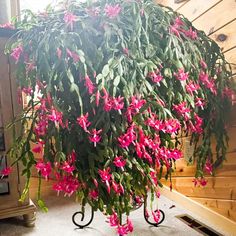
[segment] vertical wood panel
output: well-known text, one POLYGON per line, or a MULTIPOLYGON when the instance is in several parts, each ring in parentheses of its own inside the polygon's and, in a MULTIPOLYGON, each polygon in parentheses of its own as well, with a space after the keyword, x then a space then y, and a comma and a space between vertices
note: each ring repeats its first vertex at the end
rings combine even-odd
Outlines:
POLYGON ((226 60, 227 60, 232 63, 231 66, 232 66, 233 74, 235 74, 236 72, 236 47, 232 49, 226 52, 225 51, 225 56, 226 60))
POLYGON ((175 0, 156 0, 156 3, 166 6, 170 7, 174 10, 177 10, 178 9, 189 1, 189 0, 178 1, 176 4, 175 0))

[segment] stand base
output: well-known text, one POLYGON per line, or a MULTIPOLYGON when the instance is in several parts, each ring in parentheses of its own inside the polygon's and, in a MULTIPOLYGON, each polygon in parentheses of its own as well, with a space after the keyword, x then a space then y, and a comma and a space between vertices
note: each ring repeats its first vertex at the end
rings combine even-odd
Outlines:
POLYGON ((32 227, 35 225, 35 221, 36 217, 35 218, 36 212, 36 208, 33 202, 30 200, 29 204, 27 205, 11 208, 3 210, 0 211, 0 219, 8 218, 13 217, 19 216, 23 216, 25 222, 25 226, 28 227, 32 227))

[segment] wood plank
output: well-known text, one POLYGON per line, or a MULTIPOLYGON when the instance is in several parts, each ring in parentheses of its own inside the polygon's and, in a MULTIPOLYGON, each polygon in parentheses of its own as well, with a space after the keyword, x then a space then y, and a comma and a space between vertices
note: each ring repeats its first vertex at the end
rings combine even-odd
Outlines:
POLYGON ((197 1, 189 1, 178 10, 178 12, 182 14, 191 21, 195 20, 197 18, 211 8, 218 3, 222 1, 223 0, 207 0, 209 1, 203 0, 199 0, 197 1))
POLYGON ((214 225, 218 227, 228 235, 235 235, 236 229, 236 223, 233 221, 212 210, 197 202, 181 194, 174 190, 170 191, 168 187, 164 186, 164 187, 160 189, 161 195, 163 195, 172 200, 177 204, 181 205, 186 209, 196 214, 203 219, 207 219, 208 223, 214 225))
MULTIPOLYGON (((173 177, 172 180, 172 185, 173 189, 174 189, 182 194, 186 195, 188 197, 199 197, 206 198, 221 199, 236 200, 236 178, 234 177, 205 177, 208 182, 206 186, 204 187, 194 187, 192 180, 193 180, 193 177, 173 177)), ((165 181, 163 178, 162 182, 166 185, 169 186, 169 181, 165 181)))
POLYGON ((174 10, 176 11, 177 10, 189 1, 190 0, 184 0, 175 2, 174 0, 156 0, 157 5, 158 4, 162 4, 161 5, 170 7, 174 10))
POLYGON ((226 52, 225 52, 224 56, 225 55, 226 60, 230 63, 234 63, 230 65, 232 66, 233 75, 234 74, 236 74, 236 47, 232 49, 226 52))
POLYGON ((236 4, 235 0, 224 0, 208 11, 199 18, 196 19, 193 23, 196 28, 200 30, 204 30, 206 34, 209 34, 214 32, 228 23, 236 18, 236 4))
POLYGON ((206 198, 190 198, 193 200, 209 208, 230 219, 234 221, 236 221, 236 200, 230 200, 206 198))
POLYGON ((213 40, 217 42, 222 51, 225 51, 230 49, 236 46, 236 31, 235 33, 236 25, 236 20, 234 20, 234 21, 228 24, 219 30, 218 30, 209 37, 213 39, 213 40))

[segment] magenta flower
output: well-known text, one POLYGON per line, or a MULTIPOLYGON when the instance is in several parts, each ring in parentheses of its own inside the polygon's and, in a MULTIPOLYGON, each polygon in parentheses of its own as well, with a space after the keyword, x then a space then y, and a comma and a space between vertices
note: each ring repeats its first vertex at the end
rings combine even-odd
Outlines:
POLYGON ((177 105, 175 105, 174 103, 173 108, 178 114, 179 115, 184 117, 186 121, 187 120, 190 118, 190 114, 188 113, 192 110, 191 109, 186 107, 187 103, 184 101, 182 102, 177 105))
POLYGON ((36 143, 32 149, 32 152, 37 153, 42 153, 43 149, 43 146, 41 142, 37 143, 36 143))
POLYGON ((23 51, 23 46, 22 45, 18 45, 16 48, 12 49, 12 51, 11 55, 14 59, 16 62, 17 64, 19 60, 21 55, 22 55, 23 51))
POLYGON ((88 133, 91 135, 89 138, 90 141, 94 143, 94 147, 96 147, 96 145, 99 141, 100 143, 101 137, 100 132, 101 134, 102 130, 103 129, 98 130, 98 131, 95 129, 94 129, 88 133))
POLYGON ((154 211, 152 211, 152 215, 155 222, 158 223, 159 223, 160 217, 160 211, 158 210, 154 211))
POLYGON ((116 156, 113 162, 114 163, 116 167, 121 168, 123 168, 126 164, 126 160, 124 160, 122 156, 116 156))
POLYGON ((95 190, 90 190, 89 193, 89 197, 94 200, 97 200, 99 195, 99 194, 98 190, 97 190, 93 189, 95 190))
POLYGON ((183 155, 181 151, 177 149, 172 149, 171 151, 170 149, 169 158, 176 160, 180 159, 180 157, 181 159, 183 155))
POLYGON ((198 38, 197 33, 194 29, 193 31, 191 26, 190 29, 186 31, 183 31, 186 37, 188 37, 193 40, 196 40, 198 38))
POLYGON ((200 98, 197 97, 195 100, 195 104, 197 107, 201 107, 202 111, 204 108, 205 103, 204 99, 200 98))
POLYGON ((75 21, 76 23, 77 16, 70 12, 66 12, 63 19, 64 19, 64 20, 68 27, 69 25, 72 31, 73 28, 73 25, 75 21))
POLYGON ((121 10, 121 8, 119 4, 117 4, 113 6, 109 4, 106 4, 104 11, 105 11, 106 16, 110 18, 111 19, 116 18, 119 14, 121 10))
POLYGON ((184 69, 180 69, 179 68, 178 73, 174 73, 174 75, 176 78, 177 79, 181 81, 184 81, 188 79, 189 77, 188 72, 184 72, 184 69))
POLYGON ((64 161, 62 166, 61 169, 62 170, 70 174, 72 174, 72 173, 75 169, 75 167, 70 165, 67 161, 64 161))
POLYGON ((205 169, 204 167, 205 171, 209 174, 212 174, 213 170, 213 168, 212 163, 208 160, 205 165, 205 169))
POLYGON ((85 79, 85 87, 87 88, 88 92, 90 95, 94 93, 93 92, 95 88, 93 83, 88 75, 86 75, 84 79, 85 79))
POLYGON ((122 108, 123 110, 124 105, 124 101, 123 103, 124 97, 118 96, 120 97, 114 98, 112 100, 112 108, 115 110, 121 111, 122 108))
POLYGON ((136 138, 136 134, 134 130, 134 126, 132 124, 128 129, 126 133, 127 134, 122 135, 119 137, 118 138, 119 143, 122 148, 127 148, 136 138))
POLYGON ((81 127, 82 128, 87 132, 88 130, 87 129, 90 125, 92 123, 88 121, 88 113, 86 113, 86 114, 81 116, 77 118, 77 122, 81 127))
POLYGON ((207 67, 207 66, 206 62, 202 59, 201 61, 200 59, 200 64, 202 68, 202 69, 206 69, 207 67))
POLYGON ((125 224, 127 224, 126 228, 127 226, 127 231, 129 232, 133 232, 133 225, 130 219, 128 217, 127 219, 127 223, 125 224))
POLYGON ((52 169, 51 164, 50 162, 44 163, 41 159, 40 162, 39 160, 35 166, 38 171, 39 172, 40 172, 42 176, 46 178, 47 181, 52 169))
POLYGON ((186 91, 193 96, 193 92, 195 92, 200 89, 200 85, 191 81, 187 84, 186 85, 186 91))
POLYGON ((110 170, 110 168, 106 168, 108 169, 100 170, 98 171, 101 178, 103 182, 109 181, 111 177, 110 170))
POLYGON ((201 178, 199 181, 200 185, 204 187, 205 186, 207 185, 207 180, 205 178, 201 178))
MULTIPOLYGON (((73 62, 76 63, 80 61, 80 59, 79 55, 75 52, 72 51, 67 48, 66 51, 68 56, 73 59, 73 62)), ((61 54, 57 55, 60 56, 60 55, 61 54)))
POLYGON ((22 88, 22 92, 24 92, 27 96, 31 96, 33 94, 33 90, 32 87, 24 87, 22 88))
POLYGON ((111 178, 110 170, 109 166, 107 169, 102 170, 98 170, 100 176, 103 182, 105 182, 107 189, 107 190, 110 195, 110 184, 109 182, 111 178))
POLYGON ((181 127, 180 123, 178 119, 171 119, 164 121, 165 128, 164 128, 161 130, 165 133, 169 133, 172 134, 177 132, 181 127))
POLYGON ((12 169, 13 171, 12 167, 8 167, 4 168, 1 172, 1 176, 2 174, 1 178, 5 177, 3 176, 8 176, 10 173, 11 175, 12 169))
POLYGON ((157 72, 150 72, 148 73, 148 77, 152 79, 153 82, 158 84, 159 85, 161 84, 159 83, 163 78, 163 77, 159 72, 159 70, 155 71, 157 72))
POLYGON ((128 231, 126 225, 118 225, 117 230, 117 234, 121 236, 127 235, 128 233, 128 231))
POLYGON ((62 54, 62 50, 59 48, 58 47, 56 51, 58 59, 61 59, 62 54))
POLYGON ((119 222, 118 216, 116 212, 113 213, 113 214, 108 217, 110 225, 110 226, 114 227, 112 226, 118 226, 119 222))

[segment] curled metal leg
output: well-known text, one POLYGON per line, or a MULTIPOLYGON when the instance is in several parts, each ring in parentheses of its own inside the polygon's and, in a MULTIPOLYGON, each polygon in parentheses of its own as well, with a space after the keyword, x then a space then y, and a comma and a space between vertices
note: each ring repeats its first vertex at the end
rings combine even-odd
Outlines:
MULTIPOLYGON (((154 223, 150 221, 149 222, 149 217, 146 213, 147 199, 145 199, 144 204, 144 217, 147 223, 153 226, 157 227, 164 221, 165 217, 165 213, 161 210, 159 210, 159 211, 161 215, 159 222, 157 224, 156 222, 154 223)), ((155 210, 156 213, 158 210, 155 210)))
POLYGON ((84 224, 80 224, 75 221, 75 217, 79 214, 81 215, 81 222, 83 222, 85 215, 82 211, 75 212, 72 217, 72 221, 75 225, 81 229, 82 229, 88 226, 93 220, 94 216, 94 212, 92 208, 91 209, 91 217, 88 223, 84 224))

